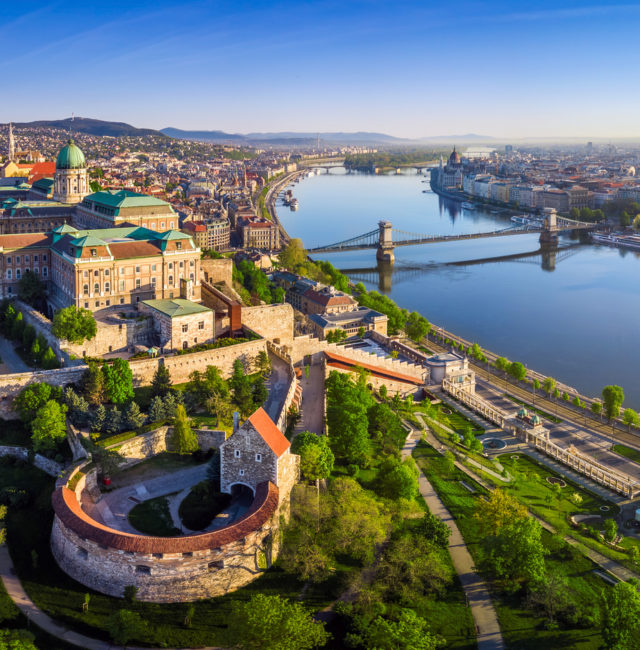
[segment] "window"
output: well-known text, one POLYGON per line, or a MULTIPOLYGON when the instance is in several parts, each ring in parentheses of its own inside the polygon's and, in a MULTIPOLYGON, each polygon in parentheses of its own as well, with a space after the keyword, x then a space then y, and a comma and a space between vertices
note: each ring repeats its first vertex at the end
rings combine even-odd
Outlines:
POLYGON ((109 293, 110 291, 110 282, 105 282, 104 289, 105 293, 109 293))
POLYGON ((163 553, 154 553, 152 554, 154 558, 161 559, 163 558, 163 553))
POLYGON ((21 260, 20 256, 16 256, 15 260, 16 262, 16 264, 20 264, 21 260))
POLYGON ((93 290, 94 294, 100 292, 100 288, 98 283, 96 283, 94 284, 94 288, 93 290))
POLYGON ((122 292, 125 290, 125 281, 123 280, 119 280, 119 291, 122 292))
POLYGON ((83 277, 85 278, 89 277, 87 276, 89 275, 87 270, 83 271, 83 277))
POLYGON ((98 277, 99 276, 99 272, 98 270, 94 270, 94 277, 98 277))
POLYGON ((183 324, 182 327, 182 332, 184 333, 188 332, 188 324, 183 324))
POLYGON ((256 453, 255 458, 256 462, 261 462, 262 458, 262 455, 260 453, 256 453))
POLYGON ((110 272, 109 273, 109 269, 105 269, 104 272, 105 276, 109 276, 110 272))
POLYGON ((45 254, 43 254, 42 259, 43 262, 46 262, 47 260, 47 255, 45 254))
POLYGON ((135 273, 140 273, 140 266, 136 266, 135 269, 135 273))
POLYGON ((7 269, 6 274, 7 279, 11 280, 12 278, 12 269, 7 269))
POLYGON ((34 272, 39 275, 39 268, 37 267, 35 267, 34 272))
POLYGON ((174 292, 169 292, 169 299, 173 299, 174 295, 174 292))
POLYGON ((95 305, 96 308, 100 306, 100 302, 98 300, 97 302, 96 300, 95 305))
POLYGON ((84 284, 83 287, 83 293, 84 295, 88 295, 89 293, 89 286, 88 284, 84 284))
POLYGON ((183 341, 182 345, 182 349, 185 349, 185 351, 188 347, 188 343, 187 341, 183 341))
POLYGON ((173 276, 170 275, 168 278, 168 284, 171 286, 173 286, 173 276))
POLYGON ((151 569, 149 566, 143 565, 136 565, 135 571, 139 574, 147 574, 147 575, 151 573, 151 569))
POLYGON ((124 267, 120 267, 119 269, 119 273, 120 275, 124 275, 125 274, 125 270, 124 267))
POLYGON ((193 268, 194 266, 194 262, 192 259, 190 262, 190 267, 193 268))
POLYGON ((245 472, 245 471, 246 470, 243 469, 239 470, 239 474, 242 478, 244 476, 245 472))
POLYGON ((193 282, 194 278, 194 274, 192 273, 191 272, 189 276, 190 280, 192 280, 193 282))
POLYGON ((193 557, 193 552, 183 552, 182 555, 182 557, 188 558, 189 557, 193 557))
POLYGON ((29 263, 29 256, 27 255, 25 255, 24 260, 25 263, 29 263))
POLYGON ((84 308, 87 309, 89 308, 89 303, 87 302, 84 303, 84 308))
POLYGON ((90 249, 90 253, 92 257, 98 256, 97 255, 97 250, 95 249, 90 249))
POLYGON ((153 221, 151 224, 151 229, 155 229, 156 225, 155 221, 154 223, 153 221))
POLYGON ((198 324, 198 329, 200 330, 204 330, 204 325, 205 325, 204 321, 200 321, 198 324))
POLYGON ((22 270, 18 269, 16 271, 16 279, 20 279, 21 275, 21 271, 22 270))
POLYGON ((234 457, 236 458, 240 458, 241 453, 240 450, 235 450, 234 453, 234 457))
POLYGON ((138 278, 136 278, 135 283, 135 288, 138 289, 141 287, 141 280, 138 278))
POLYGON ((173 264, 171 261, 168 265, 168 269, 171 270, 173 269, 173 264))
POLYGON ((156 264, 152 264, 151 267, 151 271, 154 272, 156 271, 156 264))
POLYGON ((125 301, 124 298, 120 298, 120 304, 124 304, 125 301))
POLYGON ((33 258, 34 263, 37 263, 39 260, 38 255, 34 255, 33 258))
POLYGON ((8 257, 7 260, 7 264, 12 264, 12 257, 8 257))
POLYGON ((83 559, 87 559, 88 557, 88 552, 86 549, 79 547, 78 548, 78 555, 83 559))
POLYGON ((165 221, 161 222, 161 228, 163 228, 164 230, 165 226, 165 222, 163 222, 165 221))
POLYGON ((156 285, 156 277, 152 277, 151 280, 151 284, 154 288, 156 285))
POLYGON ((180 261, 179 265, 179 269, 180 268, 182 269, 184 266, 184 262, 182 261, 180 261))
POLYGON ((174 227, 174 223, 172 220, 169 224, 169 227, 172 228, 174 227))
POLYGON ((47 267, 44 267, 43 270, 43 276, 46 277, 48 276, 48 271, 47 267))
POLYGON ((176 249, 178 249, 178 250, 182 248, 182 242, 178 242, 180 241, 176 242, 176 249))
POLYGON ((8 293, 11 294, 12 294, 12 288, 10 285, 8 288, 8 293))
MULTIPOLYGON (((105 302, 105 306, 110 306, 110 300, 106 300, 105 302)), ((112 346, 109 346, 109 352, 113 351, 112 350, 112 346)))

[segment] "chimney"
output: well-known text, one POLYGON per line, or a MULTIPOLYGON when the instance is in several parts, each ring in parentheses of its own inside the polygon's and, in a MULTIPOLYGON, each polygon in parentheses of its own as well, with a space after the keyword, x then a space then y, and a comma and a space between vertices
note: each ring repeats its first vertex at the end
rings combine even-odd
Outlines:
POLYGON ((238 411, 234 411, 233 416, 233 432, 234 434, 237 430, 239 426, 239 413, 238 411))

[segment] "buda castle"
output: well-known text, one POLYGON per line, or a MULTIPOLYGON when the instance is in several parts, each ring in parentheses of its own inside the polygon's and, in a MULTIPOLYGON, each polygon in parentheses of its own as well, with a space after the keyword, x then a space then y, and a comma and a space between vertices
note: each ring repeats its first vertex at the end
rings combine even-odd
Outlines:
POLYGON ((118 305, 132 305, 145 300, 185 299, 198 302, 200 298, 200 251, 190 235, 179 232, 179 218, 170 204, 157 198, 126 190, 105 190, 91 193, 85 155, 71 138, 58 154, 54 177, 37 179, 27 190, 25 199, 4 198, 0 206, 0 298, 17 296, 19 281, 27 270, 36 273, 48 286, 47 306, 50 316, 57 309, 73 305, 94 311, 118 305))

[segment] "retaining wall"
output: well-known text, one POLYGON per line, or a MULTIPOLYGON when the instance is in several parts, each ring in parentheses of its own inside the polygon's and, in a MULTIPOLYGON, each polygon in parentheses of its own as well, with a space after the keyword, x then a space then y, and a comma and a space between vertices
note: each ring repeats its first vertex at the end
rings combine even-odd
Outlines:
MULTIPOLYGON (((51 476, 59 476, 63 470, 62 466, 54 461, 39 454, 35 454, 33 461, 33 465, 51 476)), ((26 447, 12 446, 0 446, 0 457, 12 457, 20 459, 26 462, 29 462, 29 451, 26 447)))

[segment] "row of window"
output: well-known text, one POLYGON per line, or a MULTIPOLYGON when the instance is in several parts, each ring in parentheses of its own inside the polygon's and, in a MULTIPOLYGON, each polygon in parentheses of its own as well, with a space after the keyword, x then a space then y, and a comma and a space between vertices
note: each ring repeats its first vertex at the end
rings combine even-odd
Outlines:
MULTIPOLYGON (((198 330, 204 330, 205 326, 205 325, 204 321, 200 321, 199 323, 198 321, 198 330)), ((183 333, 187 333, 189 328, 188 324, 183 324, 182 327, 182 331, 183 333)))
MULTIPOLYGON (((23 258, 18 254, 15 258, 15 264, 17 265, 22 263, 21 260, 24 259, 24 263, 30 263, 30 255, 24 255, 23 258)), ((14 259, 10 256, 5 258, 5 263, 8 265, 12 265, 14 259)), ((35 263, 39 262, 39 255, 35 254, 33 256, 33 262, 35 263)), ((47 262, 47 254, 42 254, 42 262, 47 262)))
MULTIPOLYGON (((119 275, 125 275, 127 270, 132 268, 119 267, 119 275)), ((157 268, 157 264, 150 264, 150 272, 156 272, 157 268)), ((110 270, 106 267, 103 271, 105 276, 110 276, 110 270)), ((135 273, 137 274, 141 273, 141 268, 138 264, 135 268, 135 273)), ((181 261, 176 265, 182 269, 185 265, 185 261, 181 261)), ((174 262, 168 262, 168 270, 173 270, 174 262)), ((191 260, 188 265, 192 268, 195 268, 195 260, 191 260)), ((83 277, 88 278, 90 271, 85 270, 83 273, 83 277)), ((99 270, 93 270, 93 275, 97 277, 99 274, 99 270)), ((37 261, 37 256, 35 256, 35 261, 37 261)), ((94 249, 92 249, 92 255, 93 253, 94 249)))
MULTIPOLYGON (((6 280, 12 280, 12 269, 6 269, 6 280)), ((22 274, 20 269, 15 269, 15 279, 18 280, 20 279, 22 274)), ((43 277, 48 277, 48 267, 43 267, 42 272, 43 277)), ((38 267, 34 267, 33 272, 37 275, 39 275, 40 271, 38 267)))
MULTIPOLYGON (((262 455, 260 453, 256 453, 255 456, 255 461, 260 463, 262 459, 262 455)), ((241 458, 241 451, 236 449, 235 451, 234 449, 234 457, 237 458, 241 458)), ((241 475, 244 475, 244 470, 239 470, 241 471, 241 475)))
MULTIPOLYGON (((125 280, 119 280, 118 285, 118 291, 123 293, 126 289, 125 280)), ((111 290, 111 286, 109 281, 104 282, 104 293, 109 293, 111 290)), ((89 295, 89 284, 85 283, 83 286, 83 295, 89 295)), ((141 289, 141 278, 135 278, 135 289, 141 289)), ((155 288, 157 283, 157 277, 151 277, 150 282, 151 286, 155 288)), ((94 283, 94 293, 100 293, 100 283, 94 283)), ((168 286, 174 286, 174 280, 173 276, 168 276, 168 286)), ((194 278, 194 275, 192 272, 189 277, 193 282, 194 278)), ((182 274, 179 278, 182 279, 182 274)))

